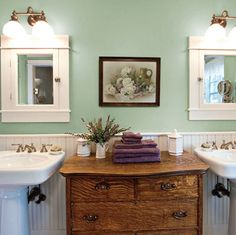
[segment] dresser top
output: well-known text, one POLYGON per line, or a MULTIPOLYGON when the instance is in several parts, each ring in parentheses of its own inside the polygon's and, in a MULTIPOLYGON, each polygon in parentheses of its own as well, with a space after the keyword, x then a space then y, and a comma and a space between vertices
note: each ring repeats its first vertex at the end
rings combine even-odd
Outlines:
POLYGON ((63 175, 67 177, 75 175, 90 175, 125 176, 132 176, 136 177, 141 176, 169 175, 192 174, 204 174, 208 168, 208 166, 194 155, 185 152, 182 156, 174 157, 176 156, 171 156, 166 152, 161 152, 161 162, 151 163, 138 163, 120 164, 116 164, 112 162, 112 155, 108 153, 105 159, 96 159, 94 155, 87 157, 72 156, 65 160, 64 164, 59 171, 63 175))

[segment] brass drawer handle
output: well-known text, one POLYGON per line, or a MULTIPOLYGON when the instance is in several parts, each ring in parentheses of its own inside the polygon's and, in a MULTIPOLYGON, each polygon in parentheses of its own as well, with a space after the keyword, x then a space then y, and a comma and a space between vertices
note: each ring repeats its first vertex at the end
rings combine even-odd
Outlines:
POLYGON ((173 183, 174 184, 168 183, 164 184, 161 184, 161 189, 165 191, 168 191, 176 189, 176 185, 173 183))
POLYGON ((98 219, 98 215, 92 214, 87 214, 89 215, 85 215, 84 214, 83 219, 87 221, 85 222, 91 223, 89 222, 94 222, 98 219))
POLYGON ((98 191, 99 190, 109 190, 111 185, 110 184, 103 181, 103 182, 98 183, 95 185, 95 189, 98 191))
POLYGON ((177 211, 172 214, 172 215, 174 218, 179 220, 183 218, 187 217, 187 212, 185 211, 179 210, 181 211, 177 211))

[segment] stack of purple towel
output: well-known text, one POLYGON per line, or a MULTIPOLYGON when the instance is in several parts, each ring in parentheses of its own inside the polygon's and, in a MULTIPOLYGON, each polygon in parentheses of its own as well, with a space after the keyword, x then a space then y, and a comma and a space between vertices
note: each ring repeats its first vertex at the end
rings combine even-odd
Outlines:
POLYGON ((156 143, 152 140, 142 140, 142 137, 140 133, 134 134, 136 133, 130 132, 124 132, 121 141, 117 141, 114 143, 113 154, 113 162, 116 163, 128 163, 149 162, 160 162, 160 151, 156 143))

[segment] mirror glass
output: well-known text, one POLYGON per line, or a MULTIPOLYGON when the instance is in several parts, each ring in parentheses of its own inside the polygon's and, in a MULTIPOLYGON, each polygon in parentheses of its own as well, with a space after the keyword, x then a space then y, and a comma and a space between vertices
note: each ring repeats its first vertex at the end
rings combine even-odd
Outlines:
POLYGON ((18 60, 18 104, 23 105, 48 105, 53 104, 53 54, 22 54, 17 56, 18 60))
POLYGON ((236 103, 236 95, 235 91, 236 83, 236 56, 213 55, 205 55, 204 58, 204 103, 209 103, 213 104, 220 103, 236 103))

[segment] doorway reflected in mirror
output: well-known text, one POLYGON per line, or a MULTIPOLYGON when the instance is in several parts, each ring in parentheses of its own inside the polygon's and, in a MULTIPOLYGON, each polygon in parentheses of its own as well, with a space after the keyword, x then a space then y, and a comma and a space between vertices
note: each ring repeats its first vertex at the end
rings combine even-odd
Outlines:
POLYGON ((46 55, 40 54, 35 55, 29 54, 22 55, 18 55, 18 104, 24 105, 25 104, 33 105, 42 104, 49 105, 53 104, 53 56, 49 54, 44 54, 46 55))

